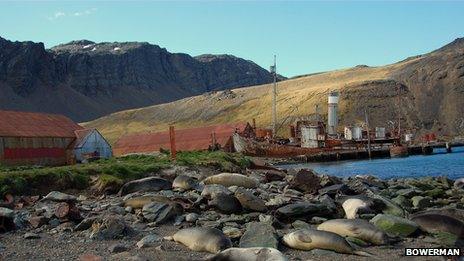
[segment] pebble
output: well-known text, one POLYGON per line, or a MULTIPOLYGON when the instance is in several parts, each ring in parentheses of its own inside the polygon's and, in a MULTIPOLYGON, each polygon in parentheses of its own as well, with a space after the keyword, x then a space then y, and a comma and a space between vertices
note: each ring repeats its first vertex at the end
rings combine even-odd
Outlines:
POLYGON ((24 235, 25 240, 26 239, 37 239, 41 237, 38 235, 38 234, 30 232, 26 233, 24 235))
POLYGON ((186 221, 189 222, 193 223, 197 221, 199 217, 200 216, 196 213, 190 213, 186 215, 185 218, 186 221))

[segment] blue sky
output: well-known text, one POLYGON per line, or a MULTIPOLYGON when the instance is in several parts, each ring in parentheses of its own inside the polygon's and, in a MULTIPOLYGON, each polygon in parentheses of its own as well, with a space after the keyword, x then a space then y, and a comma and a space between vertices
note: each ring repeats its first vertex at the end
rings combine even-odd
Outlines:
POLYGON ((52 1, 48 2, 34 1, 23 1, 0 2, 0 36, 11 40, 43 42, 48 47, 78 39, 87 39, 95 41, 145 41, 165 47, 171 52, 180 52, 196 55, 207 53, 226 53, 252 60, 267 69, 271 63, 273 55, 277 55, 279 73, 288 76, 338 69, 363 64, 374 66, 395 62, 411 56, 432 51, 459 37, 464 37, 464 2, 420 2, 416 1, 396 2, 321 2, 243 1, 239 2, 225 1, 156 2, 150 1, 120 1, 116 2, 100 1, 52 1))

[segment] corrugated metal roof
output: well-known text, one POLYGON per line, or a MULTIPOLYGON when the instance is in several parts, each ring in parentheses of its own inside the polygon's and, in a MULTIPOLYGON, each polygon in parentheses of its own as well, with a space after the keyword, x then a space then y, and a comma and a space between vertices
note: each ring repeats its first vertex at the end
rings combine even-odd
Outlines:
POLYGON ((84 128, 63 115, 39 113, 11 111, 0 111, 0 136, 7 137, 66 137, 75 138, 75 131, 84 128))
MULTIPOLYGON (((212 142, 211 134, 215 133, 216 142, 224 147, 229 140, 231 136, 235 131, 242 132, 246 129, 247 123, 238 123, 236 124, 228 124, 209 126, 197 128, 175 130, 176 151, 207 150, 212 142)), ((170 149, 169 131, 164 132, 132 134, 121 137, 113 147, 114 154, 118 156, 133 153, 145 153, 156 152, 160 150, 160 148, 166 149, 170 149)))

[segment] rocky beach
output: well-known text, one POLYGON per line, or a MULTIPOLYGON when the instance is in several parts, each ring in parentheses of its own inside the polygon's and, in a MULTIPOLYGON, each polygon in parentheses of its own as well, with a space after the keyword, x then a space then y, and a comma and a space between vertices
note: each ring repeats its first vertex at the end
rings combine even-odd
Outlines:
MULTIPOLYGON (((372 176, 355 176, 342 179, 309 170, 280 170, 255 160, 247 168, 235 167, 235 174, 213 167, 205 167, 170 165, 143 178, 129 181, 114 190, 93 189, 56 191, 41 195, 6 195, 0 209, 0 255, 3 260, 249 260, 315 260, 404 259, 404 247, 461 247, 464 233, 464 193, 462 180, 451 180, 444 177, 407 178, 382 180, 372 176)), ((442 260, 442 257, 428 257, 427 260, 442 260)))

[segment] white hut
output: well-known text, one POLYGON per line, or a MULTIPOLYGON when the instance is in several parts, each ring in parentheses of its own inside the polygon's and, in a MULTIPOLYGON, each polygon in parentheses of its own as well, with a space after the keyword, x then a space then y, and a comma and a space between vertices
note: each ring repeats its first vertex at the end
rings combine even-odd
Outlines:
POLYGON ((97 129, 84 129, 75 131, 76 136, 76 140, 74 143, 74 148, 73 150, 76 161, 81 163, 86 162, 90 159, 94 159, 103 158, 107 159, 112 157, 112 149, 110 145, 97 129))

